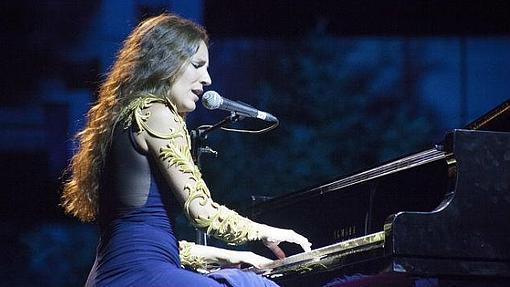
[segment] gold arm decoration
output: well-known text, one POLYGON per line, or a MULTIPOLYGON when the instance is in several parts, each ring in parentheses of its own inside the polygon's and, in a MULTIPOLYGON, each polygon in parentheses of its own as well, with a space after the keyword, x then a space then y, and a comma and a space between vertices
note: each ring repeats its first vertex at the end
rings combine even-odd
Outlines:
POLYGON ((175 166, 182 172, 188 174, 192 183, 185 185, 184 190, 189 194, 184 204, 184 211, 187 217, 194 226, 205 231, 210 235, 234 245, 239 245, 247 241, 260 239, 258 233, 255 227, 255 223, 233 211, 212 201, 209 189, 205 183, 198 168, 193 162, 189 148, 189 146, 176 146, 174 142, 160 149, 160 158, 167 161, 171 166, 175 166), (207 218, 199 217, 195 218, 191 215, 190 204, 196 200, 202 207, 210 203, 215 210, 213 214, 207 218))
POLYGON ((191 156, 189 135, 185 125, 180 116, 175 115, 181 127, 180 131, 181 137, 186 139, 186 145, 178 145, 172 140, 164 147, 160 148, 160 158, 168 162, 171 166, 175 166, 182 172, 189 175, 188 176, 192 183, 185 185, 184 189, 188 195, 187 199, 184 204, 184 212, 191 224, 200 229, 205 230, 210 235, 234 245, 242 244, 248 241, 259 239, 259 235, 254 222, 223 206, 212 201, 210 192, 206 184, 203 179, 200 171, 193 161, 191 156), (191 205, 196 199, 202 207, 209 203, 216 211, 210 216, 206 218, 199 217, 193 218, 191 211, 191 205))
POLYGON ((182 172, 188 174, 192 183, 185 185, 184 190, 188 193, 188 197, 184 205, 184 212, 192 224, 199 229, 206 230, 208 234, 224 241, 230 244, 237 245, 245 243, 247 241, 260 239, 258 233, 255 227, 255 223, 250 220, 227 208, 212 201, 210 192, 206 185, 198 168, 193 162, 189 148, 189 146, 183 146, 177 147, 173 141, 160 149, 160 156, 162 160, 166 160, 171 166, 175 166, 182 172), (204 206, 210 203, 212 207, 216 210, 212 215, 207 218, 198 217, 194 219, 191 215, 191 203, 197 200, 200 205, 204 206))
POLYGON ((149 94, 148 95, 137 98, 130 102, 129 105, 122 109, 119 118, 124 120, 124 129, 130 128, 134 121, 135 125, 134 127, 137 134, 145 131, 150 135, 157 138, 171 140, 182 135, 177 131, 170 128, 169 133, 166 134, 158 132, 150 128, 146 122, 151 115, 151 111, 144 111, 154 103, 163 103, 171 109, 173 113, 178 116, 173 118, 177 122, 185 125, 181 117, 177 115, 175 105, 167 98, 159 98, 149 94))
POLYGON ((121 119, 124 119, 124 128, 128 128, 134 121, 136 130, 138 132, 146 131, 151 136, 170 141, 166 146, 160 148, 160 159, 168 162, 170 166, 175 166, 182 172, 188 175, 188 179, 192 181, 184 186, 184 191, 187 192, 188 196, 184 204, 184 212, 191 224, 200 229, 206 230, 208 234, 217 238, 225 241, 230 244, 237 245, 253 240, 259 239, 259 234, 255 223, 233 211, 212 201, 210 192, 203 179, 200 171, 193 161, 190 150, 191 142, 187 128, 183 119, 177 112, 175 105, 167 98, 162 99, 149 94, 148 96, 138 98, 134 100, 125 108, 121 112, 121 119), (173 114, 173 120, 178 124, 179 128, 170 130, 168 134, 164 134, 153 130, 146 123, 150 116, 150 111, 145 111, 155 102, 163 103, 169 107, 173 114), (209 204, 214 208, 215 212, 206 218, 199 217, 195 218, 191 215, 191 205, 196 199, 201 206, 209 204), (175 143, 177 138, 181 138, 185 139, 185 145, 175 143))
POLYGON ((179 253, 181 264, 184 268, 189 268, 194 270, 198 270, 200 269, 204 270, 207 269, 207 264, 203 257, 195 256, 191 254, 191 249, 194 244, 186 241, 179 241, 179 253))
POLYGON ((197 218, 195 221, 195 226, 199 228, 206 229, 208 234, 217 238, 219 238, 233 245, 239 245, 249 241, 261 239, 259 238, 259 234, 254 222, 246 218, 241 216, 236 212, 227 208, 227 207, 213 203, 213 207, 217 209, 216 213, 208 218, 197 218))

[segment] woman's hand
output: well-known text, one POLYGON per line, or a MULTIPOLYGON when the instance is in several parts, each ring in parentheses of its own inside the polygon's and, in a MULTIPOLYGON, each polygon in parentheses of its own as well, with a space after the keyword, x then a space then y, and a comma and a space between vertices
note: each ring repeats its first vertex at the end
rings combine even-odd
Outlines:
POLYGON ((284 242, 289 242, 299 244, 305 252, 311 251, 311 244, 308 239, 292 230, 286 229, 277 228, 265 225, 262 224, 259 236, 263 243, 267 247, 280 259, 285 258, 285 254, 282 249, 278 247, 279 243, 284 242))
MULTIPOLYGON (((248 264, 258 268, 262 265, 272 262, 272 260, 258 255, 252 252, 246 251, 242 251, 230 250, 209 246, 198 245, 184 241, 179 241, 180 249, 181 262, 200 262, 205 265, 199 267, 203 269, 214 266, 218 267, 240 267, 241 264, 248 264)), ((188 266, 186 267, 197 268, 194 266, 188 266)))
POLYGON ((245 251, 223 250, 227 252, 227 253, 224 259, 225 260, 222 265, 224 266, 228 265, 229 266, 239 266, 242 264, 248 264, 258 268, 273 261, 269 259, 249 251, 245 251))

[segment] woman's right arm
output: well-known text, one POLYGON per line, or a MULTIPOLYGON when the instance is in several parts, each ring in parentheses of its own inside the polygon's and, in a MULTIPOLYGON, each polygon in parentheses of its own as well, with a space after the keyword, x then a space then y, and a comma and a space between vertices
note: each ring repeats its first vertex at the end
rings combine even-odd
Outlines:
POLYGON ((242 264, 248 264, 257 267, 272 262, 271 260, 248 251, 239 251, 223 249, 210 246, 199 245, 185 241, 179 241, 180 257, 182 266, 195 270, 210 270, 211 268, 222 267, 229 267, 238 266, 242 264))

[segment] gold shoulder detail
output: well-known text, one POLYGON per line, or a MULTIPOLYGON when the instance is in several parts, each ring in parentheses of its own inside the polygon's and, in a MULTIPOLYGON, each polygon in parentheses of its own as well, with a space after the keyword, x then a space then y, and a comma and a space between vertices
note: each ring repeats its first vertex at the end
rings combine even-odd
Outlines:
POLYGON ((147 121, 151 117, 151 112, 146 110, 154 103, 160 103, 164 104, 169 108, 173 115, 172 120, 185 129, 185 123, 181 116, 177 114, 175 105, 167 98, 159 98, 148 93, 147 95, 139 97, 133 100, 125 107, 120 111, 120 118, 123 123, 124 129, 126 129, 133 125, 134 130, 138 133, 145 131, 151 136, 163 139, 172 139, 183 135, 181 133, 170 128, 169 133, 163 133, 155 131, 148 126, 147 121))

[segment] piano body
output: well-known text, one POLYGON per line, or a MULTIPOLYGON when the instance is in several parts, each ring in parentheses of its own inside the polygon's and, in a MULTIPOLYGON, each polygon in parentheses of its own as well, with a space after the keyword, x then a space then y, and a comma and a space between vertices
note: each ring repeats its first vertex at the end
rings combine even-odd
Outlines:
MULTIPOLYGON (((403 278, 436 278, 441 286, 479 286, 464 284, 468 282, 484 282, 484 286, 492 282, 498 286, 506 286, 505 282, 510 279, 510 148, 510 100, 505 102, 463 129, 455 130, 447 134, 443 143, 432 149, 413 154, 368 170, 305 190, 289 194, 255 205, 250 212, 254 220, 272 225, 291 228, 307 237, 314 244, 312 252, 300 253, 297 247, 290 244, 283 245, 284 250, 294 255, 273 262, 256 271, 279 282, 283 286, 321 286, 337 278, 359 274, 360 278, 392 278, 396 276, 403 278)), ((251 250, 270 257, 267 250, 260 245, 253 245, 251 250)), ((398 286, 398 284, 367 284, 362 286, 398 286)))

